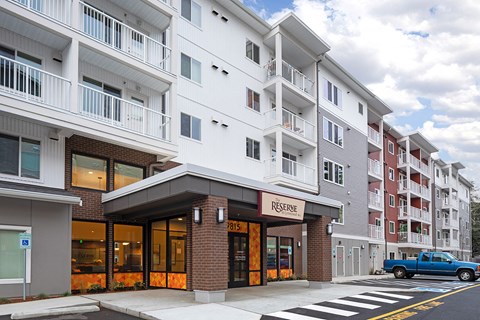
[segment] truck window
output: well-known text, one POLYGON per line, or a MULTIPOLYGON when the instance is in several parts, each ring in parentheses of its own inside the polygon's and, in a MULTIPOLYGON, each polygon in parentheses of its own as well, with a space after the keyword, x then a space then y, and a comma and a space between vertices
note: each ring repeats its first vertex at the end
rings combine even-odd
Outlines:
POLYGON ((432 262, 446 262, 448 261, 448 257, 444 254, 440 253, 435 253, 432 258, 432 262))
POLYGON ((430 259, 430 254, 428 253, 424 253, 422 257, 422 262, 428 262, 430 259))

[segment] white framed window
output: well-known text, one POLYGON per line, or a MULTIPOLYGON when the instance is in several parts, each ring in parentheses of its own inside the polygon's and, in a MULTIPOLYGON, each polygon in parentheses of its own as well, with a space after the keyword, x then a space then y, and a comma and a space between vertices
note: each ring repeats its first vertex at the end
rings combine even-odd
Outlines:
POLYGON ((388 141, 388 152, 393 155, 394 155, 394 143, 389 140, 388 141))
POLYGON ((344 185, 344 167, 341 165, 330 160, 326 159, 325 158, 323 162, 324 164, 324 180, 329 181, 342 186, 344 185))
POLYGON ((339 215, 338 219, 333 219, 332 222, 334 223, 343 225, 344 223, 344 206, 343 203, 339 209, 339 215))
POLYGON ((389 206, 391 207, 395 207, 395 196, 391 194, 389 196, 389 206))
POLYGON ((453 238, 454 240, 458 240, 458 230, 455 230, 454 228, 453 233, 453 238))
POLYGON ((260 49, 258 45, 247 39, 246 42, 246 57, 258 64, 260 64, 260 56, 259 58, 260 53, 260 49))
POLYGON ((394 181, 395 181, 395 173, 393 168, 389 168, 389 180, 394 181))
POLYGON ((199 28, 201 27, 201 6, 197 3, 195 1, 189 0, 181 0, 181 16, 183 17, 199 28))
POLYGON ((395 234, 395 223, 394 221, 390 221, 389 224, 389 233, 391 234, 395 234))
POLYGON ((358 113, 362 115, 363 115, 364 109, 363 104, 359 102, 358 105, 358 113))
POLYGON ((375 225, 377 226, 381 226, 381 219, 379 218, 375 218, 375 225))
POLYGON ((339 88, 334 85, 329 81, 325 79, 324 80, 324 87, 323 94, 324 98, 340 108, 342 108, 342 92, 339 88))
POLYGON ((343 128, 328 119, 324 117, 323 120, 323 137, 324 139, 333 143, 338 146, 343 147, 343 128))
POLYGON ((258 112, 260 112, 260 94, 248 88, 246 88, 246 106, 249 108, 258 112))
POLYGON ((439 209, 436 209, 436 217, 437 219, 441 219, 441 214, 439 209))
POLYGON ((436 193, 436 198, 439 199, 440 199, 440 190, 437 188, 435 189, 436 193))
POLYGON ((260 160, 260 142, 257 141, 247 137, 246 140, 246 156, 253 159, 260 160))
POLYGON ((201 119, 191 116, 187 114, 181 113, 181 135, 195 140, 201 141, 201 119))
POLYGON ((201 82, 201 63, 198 61, 182 53, 181 54, 181 75, 191 80, 200 84, 201 82))
POLYGON ((440 171, 437 167, 435 170, 436 174, 436 177, 439 178, 440 176, 440 171))
MULTIPOLYGON (((24 256, 24 250, 19 248, 19 233, 31 233, 32 227, 4 225, 0 225, 0 284, 10 284, 23 283, 23 274, 24 264, 23 260, 24 256)), ((26 282, 31 283, 31 249, 26 249, 26 282)))
POLYGON ((395 253, 396 252, 392 251, 390 252, 389 253, 389 259, 394 260, 395 258, 395 253))
POLYGON ((40 141, 17 136, 13 136, 4 134, 0 134, 0 150, 3 150, 0 154, 0 174, 4 174, 6 175, 32 179, 40 179, 40 169, 41 147, 40 141))
POLYGON ((437 230, 437 240, 441 240, 441 231, 439 230, 437 230))

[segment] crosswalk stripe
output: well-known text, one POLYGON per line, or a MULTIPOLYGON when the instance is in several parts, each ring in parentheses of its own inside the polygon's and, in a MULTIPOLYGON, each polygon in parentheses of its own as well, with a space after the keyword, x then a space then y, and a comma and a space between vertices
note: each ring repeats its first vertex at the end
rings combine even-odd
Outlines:
POLYGON ((314 320, 312 319, 319 320, 324 320, 324 319, 313 317, 297 314, 289 312, 288 312, 281 311, 273 313, 267 315, 270 316, 277 317, 279 318, 291 320, 314 320))
POLYGON ((366 300, 380 302, 391 304, 398 302, 397 300, 393 300, 382 298, 370 296, 362 295, 354 295, 349 297, 354 298, 366 300))
POLYGON ((342 316, 349 317, 358 314, 358 312, 349 311, 345 310, 327 307, 316 305, 306 305, 308 306, 304 306, 300 307, 303 308, 316 311, 328 313, 342 316))
POLYGON ((379 308, 381 306, 370 304, 362 303, 351 301, 346 300, 334 299, 335 300, 330 300, 327 302, 333 303, 351 306, 372 310, 373 309, 379 308))
POLYGON ((408 296, 396 294, 393 294, 384 292, 374 291, 375 292, 370 292, 370 293, 378 295, 400 299, 408 300, 413 298, 412 296, 408 296))

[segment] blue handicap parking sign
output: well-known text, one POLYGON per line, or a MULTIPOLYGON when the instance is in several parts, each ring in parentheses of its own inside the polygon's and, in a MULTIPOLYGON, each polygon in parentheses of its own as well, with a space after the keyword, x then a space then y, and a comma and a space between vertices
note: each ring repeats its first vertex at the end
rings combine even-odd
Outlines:
POLYGON ((19 243, 20 249, 31 249, 31 234, 25 233, 20 233, 19 236, 19 243))

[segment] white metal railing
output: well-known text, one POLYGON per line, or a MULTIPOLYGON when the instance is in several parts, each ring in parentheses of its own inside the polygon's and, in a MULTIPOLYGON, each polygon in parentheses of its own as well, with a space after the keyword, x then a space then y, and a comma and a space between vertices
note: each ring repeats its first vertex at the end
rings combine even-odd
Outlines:
POLYGON ((315 185, 315 169, 311 167, 305 165, 282 157, 282 172, 277 174, 276 169, 276 157, 272 157, 272 158, 265 161, 266 177, 281 176, 310 185, 315 185))
POLYGON ((113 48, 121 51, 144 62, 145 63, 166 71, 170 71, 171 49, 163 44, 136 30, 87 4, 80 2, 80 30, 91 37, 113 48))
POLYGON ((374 192, 368 191, 368 203, 369 207, 371 207, 382 210, 383 208, 383 199, 382 195, 378 194, 374 192))
POLYGON ((372 175, 378 176, 378 177, 382 178, 382 172, 381 168, 380 161, 368 158, 368 173, 372 175))
POLYGON ((402 180, 399 180, 399 191, 409 191, 418 195, 428 200, 430 200, 431 197, 430 190, 428 187, 421 185, 411 180, 404 179, 400 179, 402 180))
POLYGON ((71 84, 69 80, 19 62, 2 56, 0 56, 0 93, 14 96, 32 102, 64 110, 69 110, 70 100, 70 92, 71 84))
POLYGON ((374 129, 372 127, 368 126, 368 137, 369 141, 377 145, 378 146, 380 146, 381 141, 380 140, 380 133, 374 129))
POLYGON ((399 232, 398 235, 398 239, 400 243, 413 243, 427 245, 431 245, 431 236, 418 233, 408 232, 399 232))
POLYGON ((407 208, 409 207, 405 206, 402 206, 398 207, 398 215, 399 219, 403 219, 408 218, 408 213, 407 208))
POLYGON ((408 213, 408 207, 406 206, 400 206, 398 209, 398 215, 399 219, 404 219, 409 217, 426 222, 430 223, 431 221, 431 217, 429 212, 412 206, 410 206, 410 216, 408 213))
MULTIPOLYGON (((290 131, 311 141, 315 141, 314 132, 315 134, 315 126, 311 123, 300 117, 286 110, 282 110, 282 121, 281 123, 282 127, 290 131)), ((271 109, 264 113, 266 128, 268 128, 277 124, 276 119, 276 109, 271 109)))
POLYGON ((51 18, 65 24, 70 25, 71 21, 71 1, 59 0, 10 0, 10 1, 18 3, 24 6, 28 9, 51 18))
POLYGON ((382 226, 372 225, 374 224, 369 224, 369 236, 370 238, 379 239, 384 239, 384 235, 383 228, 382 226))
MULTIPOLYGON (((286 62, 282 60, 282 77, 288 81, 301 90, 312 96, 314 95, 314 81, 311 80, 302 73, 286 62)), ((277 75, 276 70, 276 60, 274 59, 267 64, 265 68, 267 69, 267 79, 271 79, 273 77, 277 75)))
POLYGON ((145 135, 151 136, 168 141, 171 139, 170 134, 171 117, 154 110, 145 107, 130 101, 125 100, 103 92, 79 84, 79 111, 83 116, 117 127, 145 135))
POLYGON ((448 218, 444 218, 442 221, 442 227, 447 229, 451 227, 450 219, 448 218))
POLYGON ((413 167, 427 176, 430 176, 430 167, 411 154, 407 156, 407 153, 402 153, 398 155, 398 165, 404 165, 409 164, 413 167))

